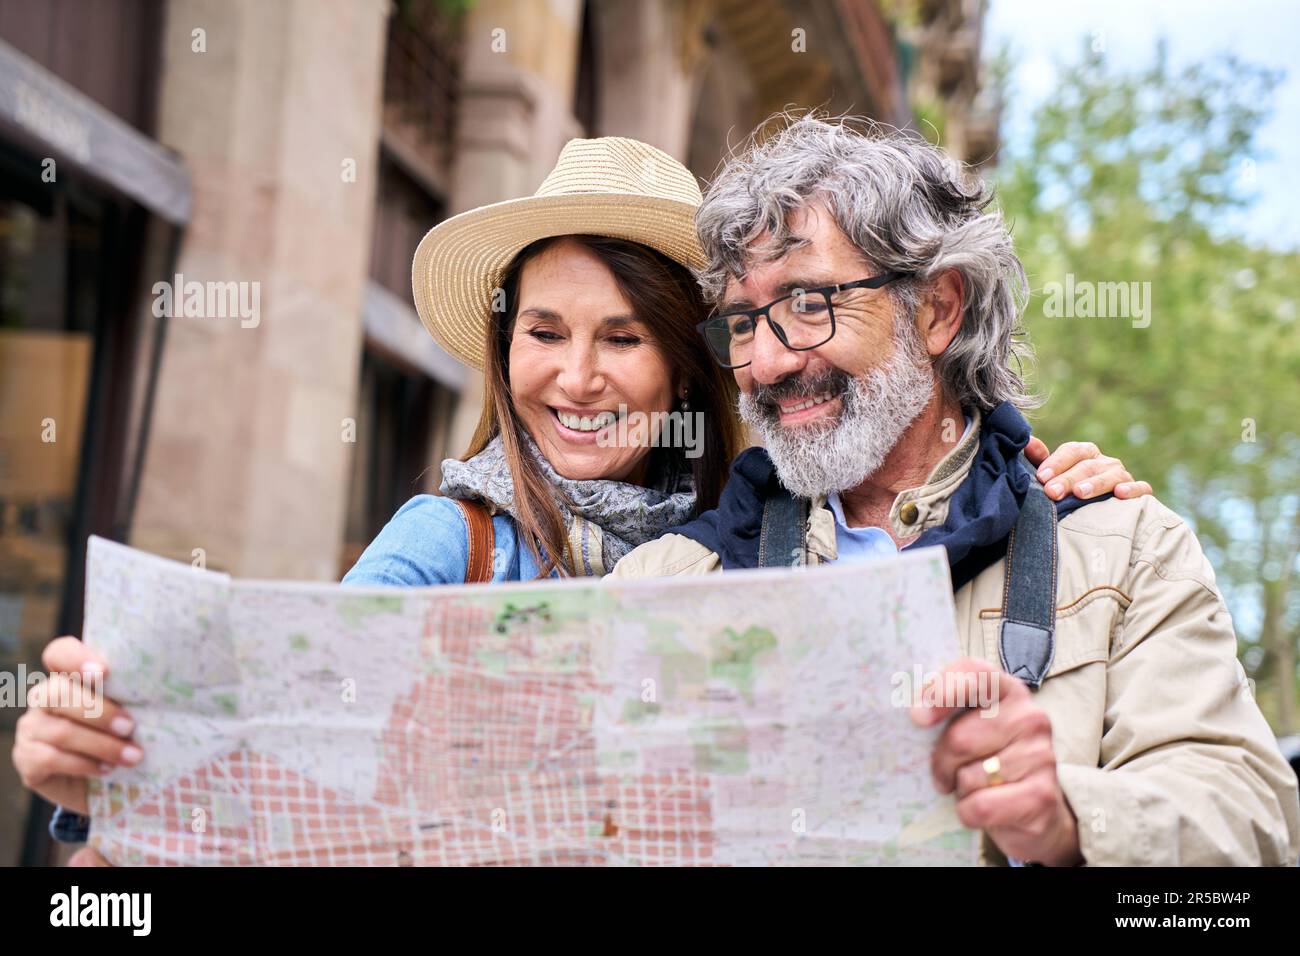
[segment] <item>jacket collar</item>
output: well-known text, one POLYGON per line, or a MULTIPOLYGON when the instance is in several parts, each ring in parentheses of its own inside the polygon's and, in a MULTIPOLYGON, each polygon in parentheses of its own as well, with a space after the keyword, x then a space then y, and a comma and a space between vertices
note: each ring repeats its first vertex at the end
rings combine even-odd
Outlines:
MULTIPOLYGON (((891 509, 890 522, 898 538, 913 537, 905 547, 944 546, 948 554, 954 588, 958 588, 1005 554, 1006 541, 1035 476, 1019 457, 1031 434, 1028 423, 1012 404, 1005 401, 982 416, 973 410, 975 428, 934 467, 925 484, 899 493, 891 509)), ((768 495, 782 492, 773 464, 763 448, 749 448, 736 459, 718 507, 670 531, 691 538, 718 554, 724 569, 757 567, 763 508, 768 495)), ((819 495, 813 502, 805 538, 810 550, 829 561, 836 557, 833 514, 825 507, 826 495, 819 495)), ((1071 496, 1056 504, 1058 517, 1108 496, 1080 501, 1071 496)))
MULTIPOLYGON (((945 522, 950 499, 968 476, 979 449, 983 416, 978 409, 970 409, 965 412, 971 417, 971 426, 948 453, 934 466, 924 484, 901 492, 896 497, 889 512, 890 532, 896 540, 905 541, 945 522)), ((812 500, 808 546, 824 560, 834 560, 838 556, 833 515, 828 523, 822 515, 823 508, 830 515, 829 496, 822 494, 812 500)))

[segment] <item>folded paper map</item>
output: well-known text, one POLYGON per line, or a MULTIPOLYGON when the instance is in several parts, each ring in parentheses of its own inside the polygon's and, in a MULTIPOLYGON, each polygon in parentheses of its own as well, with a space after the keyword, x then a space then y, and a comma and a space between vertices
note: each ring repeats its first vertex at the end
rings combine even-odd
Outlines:
POLYGON ((948 568, 941 548, 855 565, 613 582, 594 579, 403 589, 238 580, 92 537, 89 545, 84 639, 109 661, 106 689, 135 719, 144 761, 90 782, 91 844, 117 865, 732 865, 973 864, 976 840, 931 782, 928 759, 938 730, 913 727, 906 714, 917 680, 958 656, 948 568))

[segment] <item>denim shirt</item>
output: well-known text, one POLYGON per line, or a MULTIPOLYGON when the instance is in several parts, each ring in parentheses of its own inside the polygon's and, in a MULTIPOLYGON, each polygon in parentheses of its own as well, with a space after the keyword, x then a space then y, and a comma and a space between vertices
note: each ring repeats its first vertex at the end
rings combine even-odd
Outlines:
MULTIPOLYGON (((346 585, 409 587, 463 583, 468 561, 468 530, 463 512, 453 499, 433 495, 418 495, 404 504, 364 551, 353 568, 341 580, 346 585)), ((519 540, 514 517, 500 512, 493 516, 494 542, 492 582, 530 580, 537 577, 540 569, 529 548, 519 540)), ((558 571, 553 571, 550 577, 558 577, 558 571)))
MULTIPOLYGON (((412 498, 401 507, 364 551, 356 563, 341 580, 343 585, 409 587, 463 583, 468 561, 468 529, 463 513, 453 499, 423 493, 412 498)), ((494 542, 492 582, 529 580, 536 578, 540 569, 529 548, 519 540, 514 518, 504 512, 493 516, 494 542)), ((58 806, 49 824, 49 833, 57 842, 83 843, 89 835, 90 818, 58 806)), ((558 571, 553 571, 550 577, 559 577, 558 571)))

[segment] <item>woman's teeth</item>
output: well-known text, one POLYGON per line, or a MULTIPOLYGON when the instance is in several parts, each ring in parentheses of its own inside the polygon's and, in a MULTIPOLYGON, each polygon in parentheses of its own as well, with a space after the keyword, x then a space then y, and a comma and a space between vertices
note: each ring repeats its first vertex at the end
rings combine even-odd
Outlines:
POLYGON ((785 413, 793 413, 825 402, 830 400, 834 397, 831 393, 826 392, 793 406, 781 406, 781 410, 785 413))
POLYGON ((555 414, 562 424, 571 429, 581 431, 590 432, 599 430, 613 424, 618 419, 614 412, 602 412, 592 416, 580 416, 556 410, 555 414))

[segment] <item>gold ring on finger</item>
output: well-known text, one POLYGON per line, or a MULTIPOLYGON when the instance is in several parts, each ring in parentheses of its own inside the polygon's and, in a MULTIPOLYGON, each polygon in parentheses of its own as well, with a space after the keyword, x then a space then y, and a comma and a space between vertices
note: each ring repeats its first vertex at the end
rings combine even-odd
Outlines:
POLYGON ((1001 785, 1005 782, 1001 774, 1002 769, 999 757, 995 755, 984 760, 982 765, 986 776, 986 784, 991 787, 1001 785))

